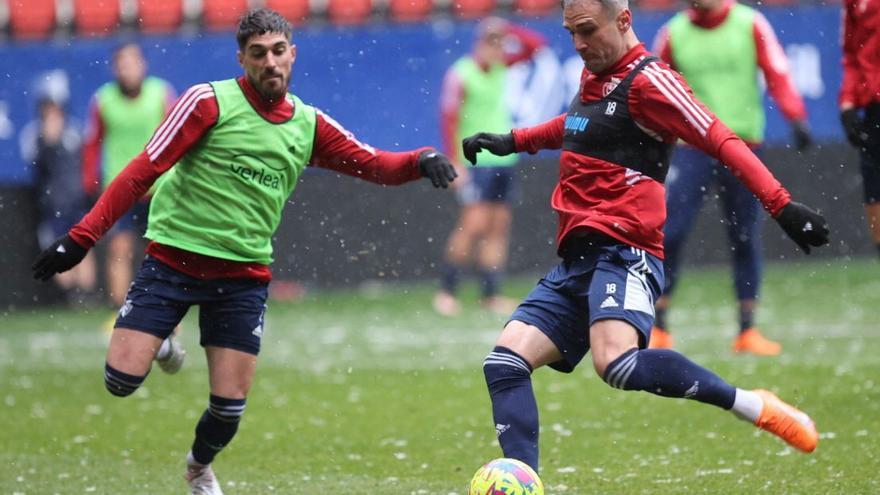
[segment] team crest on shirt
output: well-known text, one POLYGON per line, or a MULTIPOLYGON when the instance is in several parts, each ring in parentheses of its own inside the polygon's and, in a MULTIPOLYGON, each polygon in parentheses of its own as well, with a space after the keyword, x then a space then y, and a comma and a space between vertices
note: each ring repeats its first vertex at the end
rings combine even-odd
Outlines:
POLYGON ((603 97, 611 93, 621 83, 621 79, 615 77, 611 77, 609 81, 603 84, 602 89, 603 97))

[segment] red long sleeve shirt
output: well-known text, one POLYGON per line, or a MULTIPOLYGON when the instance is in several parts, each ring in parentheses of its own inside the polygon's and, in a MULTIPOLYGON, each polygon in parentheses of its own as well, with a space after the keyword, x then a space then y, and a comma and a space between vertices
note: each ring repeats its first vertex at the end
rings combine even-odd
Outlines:
MULTIPOLYGON (((178 99, 141 154, 134 158, 104 192, 90 212, 70 230, 71 239, 84 247, 92 247, 121 216, 145 193, 161 174, 167 171, 205 136, 218 121, 219 109, 212 87, 208 84, 200 84, 190 88, 178 99)), ((426 148, 405 152, 390 152, 379 150, 359 141, 331 117, 318 110, 314 147, 309 165, 324 168, 379 184, 394 185, 417 179, 420 175, 417 164, 418 154, 426 148)), ((193 253, 150 241, 146 252, 179 271, 194 277, 206 279, 229 278, 251 278, 268 282, 271 278, 269 267, 258 263, 246 263, 220 259, 193 253)), ((273 103, 265 102, 245 78, 241 77, 238 82, 245 96, 259 113, 270 122, 279 123, 289 120, 296 110, 291 100, 286 98, 273 103)))
MULTIPOLYGON (((788 121, 806 121, 807 114, 804 102, 791 77, 787 58, 783 48, 779 42, 773 29, 763 14, 756 12, 752 29, 756 48, 757 63, 764 75, 768 91, 788 121)), ((692 8, 685 11, 692 23, 704 29, 712 29, 722 24, 727 18, 735 0, 728 0, 717 10, 708 12, 692 8)), ((653 51, 665 62, 674 69, 672 45, 670 42, 668 29, 665 25, 658 34, 653 51)))
POLYGON ((864 107, 872 103, 880 103, 880 0, 844 0, 843 11, 842 43, 843 47, 843 78, 839 96, 840 106, 864 107))
MULTIPOLYGON (((619 165, 572 152, 563 150, 560 159, 560 180, 553 193, 551 202, 559 217, 557 241, 560 246, 567 235, 576 229, 599 232, 663 258, 663 227, 666 215, 664 186, 659 182, 619 165)), ((661 61, 652 61, 633 80, 627 100, 631 116, 640 128, 656 139, 671 144, 680 138, 724 163, 759 199, 767 211, 774 216, 791 200, 789 194, 751 151, 748 146, 696 99, 680 75, 661 61)), ((620 81, 649 53, 641 44, 625 54, 614 66, 602 73, 594 74, 584 70, 580 96, 585 103, 602 99, 620 81)), ((517 151, 537 152, 542 149, 560 149, 563 143, 565 113, 536 127, 513 130, 517 151)))
MULTIPOLYGON (((441 135, 444 153, 451 158, 460 156, 458 150, 460 145, 458 134, 461 106, 467 96, 460 78, 456 71, 450 70, 445 73, 441 89, 440 108, 441 120, 441 135)), ((541 34, 527 28, 510 23, 507 28, 507 35, 514 41, 510 44, 514 50, 505 52, 505 65, 509 66, 531 59, 539 49, 546 45, 546 41, 541 34)), ((487 71, 485 64, 480 65, 487 71)))

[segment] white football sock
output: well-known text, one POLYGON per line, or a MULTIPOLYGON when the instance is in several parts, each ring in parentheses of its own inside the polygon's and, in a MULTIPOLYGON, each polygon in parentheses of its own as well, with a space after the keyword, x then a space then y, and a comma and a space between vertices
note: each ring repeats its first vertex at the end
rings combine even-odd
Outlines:
POLYGON ((198 470, 205 467, 207 465, 204 465, 196 461, 193 456, 192 451, 189 451, 187 455, 187 460, 186 460, 188 467, 194 469, 194 470, 198 470))
POLYGON ((763 401, 757 393, 737 388, 736 390, 735 401, 731 411, 739 418, 750 422, 755 423, 760 415, 763 405, 763 401))

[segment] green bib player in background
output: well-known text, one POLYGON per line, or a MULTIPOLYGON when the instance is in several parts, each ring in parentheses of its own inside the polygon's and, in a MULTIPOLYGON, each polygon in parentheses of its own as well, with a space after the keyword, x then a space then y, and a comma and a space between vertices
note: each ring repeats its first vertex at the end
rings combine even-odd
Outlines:
POLYGON ((448 158, 429 147, 400 153, 381 151, 361 142, 331 118, 287 92, 296 51, 288 22, 275 11, 260 9, 244 14, 237 29, 238 59, 245 73, 243 77, 193 86, 181 96, 142 151, 109 186, 93 209, 74 227, 40 255, 34 265, 34 277, 45 280, 76 265, 101 236, 162 176, 150 209, 147 254, 116 321, 105 364, 105 386, 114 396, 130 396, 144 382, 154 359, 160 364, 181 359, 181 349, 168 337, 191 306, 199 306, 200 344, 205 347, 210 378, 209 404, 196 427, 185 474, 192 494, 218 495, 223 493, 210 465, 217 454, 233 439, 244 411, 260 348, 272 256, 271 238, 279 224, 284 205, 306 166, 318 166, 388 186, 428 177, 435 187, 447 187, 457 174, 448 158))
MULTIPOLYGON (((139 46, 134 43, 124 43, 113 52, 112 61, 114 80, 101 85, 92 98, 88 113, 87 130, 82 152, 83 187, 87 197, 93 200, 106 189, 132 158, 138 155, 164 117, 176 97, 175 91, 169 83, 159 78, 147 75, 147 63, 139 46)), ((108 242, 105 263, 106 290, 110 300, 117 309, 123 305, 125 296, 133 277, 134 255, 138 238, 143 235, 146 226, 149 195, 146 195, 121 218, 107 235, 108 242)), ((106 324, 109 332, 112 328, 113 318, 106 324)))
POLYGON ((497 17, 488 17, 476 27, 476 39, 471 53, 458 59, 445 74, 441 94, 441 126, 445 151, 454 161, 461 177, 455 184, 461 209, 457 223, 448 237, 440 278, 440 289, 434 296, 433 307, 440 315, 453 316, 459 313, 458 287, 461 274, 473 263, 481 281, 481 305, 489 310, 506 316, 517 306, 514 301, 500 295, 500 282, 506 266, 512 217, 512 205, 516 198, 516 156, 486 156, 476 167, 465 168, 460 146, 462 139, 479 131, 501 132, 513 127, 513 116, 506 93, 509 66, 531 60, 546 42, 539 33, 497 17))

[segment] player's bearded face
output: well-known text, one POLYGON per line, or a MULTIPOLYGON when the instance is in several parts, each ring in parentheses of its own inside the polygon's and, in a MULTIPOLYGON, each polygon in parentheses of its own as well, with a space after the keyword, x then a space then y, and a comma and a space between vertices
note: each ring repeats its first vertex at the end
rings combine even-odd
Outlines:
POLYGON ((621 17, 626 11, 622 11, 615 17, 611 17, 604 11, 600 2, 591 0, 583 0, 569 3, 565 8, 563 13, 564 19, 563 25, 571 34, 574 47, 583 60, 586 67, 591 73, 601 72, 611 67, 625 52, 624 30, 621 29, 621 17))
POLYGON ((254 36, 249 40, 243 50, 238 53, 239 61, 250 84, 267 100, 274 101, 284 97, 287 92, 293 63, 295 59, 296 49, 283 34, 271 33, 267 33, 260 35, 254 36))

